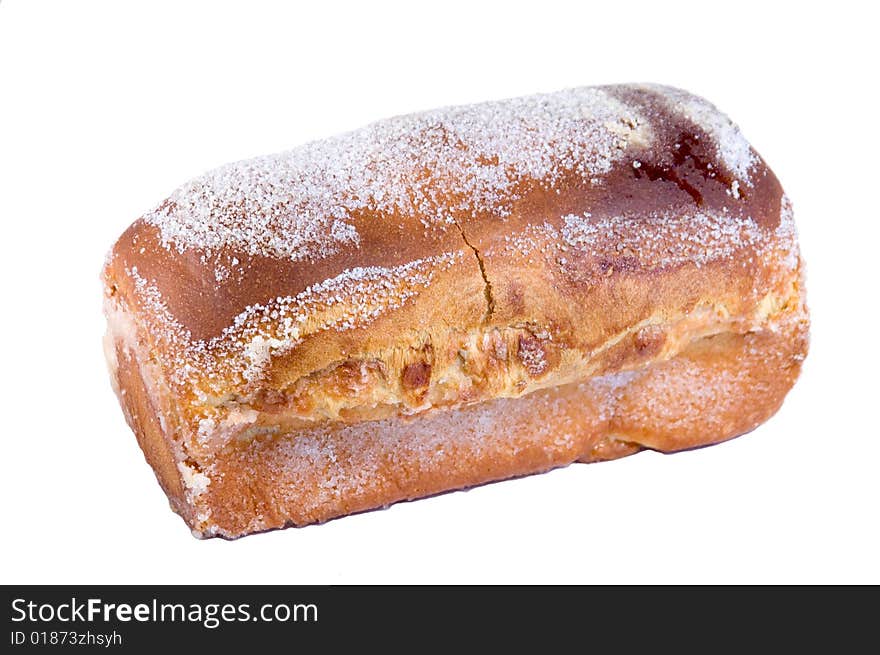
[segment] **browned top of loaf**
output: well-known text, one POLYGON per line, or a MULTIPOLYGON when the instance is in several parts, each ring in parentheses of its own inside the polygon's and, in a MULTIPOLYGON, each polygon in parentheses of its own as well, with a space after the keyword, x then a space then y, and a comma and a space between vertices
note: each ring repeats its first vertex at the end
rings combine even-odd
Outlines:
POLYGON ((117 240, 104 273, 111 293, 126 299, 162 350, 168 375, 180 384, 198 387, 196 393, 225 393, 259 384, 279 362, 303 375, 345 358, 418 340, 419 333, 442 326, 467 330, 480 325, 527 325, 587 349, 648 310, 619 308, 634 301, 681 307, 702 302, 723 276, 739 276, 738 294, 754 288, 761 255, 785 242, 791 257, 781 264, 794 269, 796 256, 790 213, 776 178, 728 118, 703 99, 675 89, 647 84, 576 89, 397 117, 287 152, 227 165, 188 182, 134 224, 117 240), (660 282, 675 277, 675 290, 660 282))

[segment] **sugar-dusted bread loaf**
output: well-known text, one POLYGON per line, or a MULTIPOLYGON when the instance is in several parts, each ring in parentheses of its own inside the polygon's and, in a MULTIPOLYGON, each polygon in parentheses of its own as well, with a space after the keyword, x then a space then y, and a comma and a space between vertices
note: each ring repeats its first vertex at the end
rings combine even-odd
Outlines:
POLYGON ((775 412, 797 376, 807 348, 808 320, 791 206, 774 175, 726 117, 699 97, 663 86, 626 85, 578 89, 397 117, 279 154, 227 165, 189 182, 128 228, 113 247, 104 269, 108 362, 125 415, 174 508, 198 535, 234 537, 289 525, 302 525, 396 502, 581 461, 610 459, 648 448, 670 451, 721 441, 751 430, 775 412))

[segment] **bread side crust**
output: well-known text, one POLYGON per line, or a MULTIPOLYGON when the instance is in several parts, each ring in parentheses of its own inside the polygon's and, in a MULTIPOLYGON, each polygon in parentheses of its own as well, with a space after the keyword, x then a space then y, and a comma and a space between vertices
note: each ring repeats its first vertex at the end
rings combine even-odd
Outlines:
MULTIPOLYGON (((774 414, 796 379, 808 347, 808 319, 798 284, 793 295, 760 327, 744 332, 725 330, 693 334, 672 358, 657 357, 628 369, 536 391, 517 398, 503 398, 408 416, 348 423, 335 422, 291 430, 252 430, 217 442, 212 450, 192 456, 169 428, 162 429, 157 408, 178 400, 145 382, 139 358, 149 358, 147 343, 139 339, 133 347, 129 332, 122 330, 108 337, 117 345, 117 382, 126 393, 120 398, 144 452, 177 511, 197 536, 234 538, 255 532, 314 523, 415 498, 547 470, 575 462, 592 462, 619 458, 647 448, 668 452, 715 443, 746 433, 774 414)), ((250 425, 250 416, 239 416, 244 425, 250 425)))
POLYGON ((120 294, 107 287, 104 304, 108 325, 104 338, 104 350, 113 389, 117 396, 127 423, 134 433, 145 458, 152 468, 161 487, 168 497, 172 509, 190 525, 197 524, 196 499, 193 493, 195 469, 182 437, 186 432, 179 419, 181 407, 179 398, 165 385, 163 372, 156 362, 155 346, 149 334, 138 325, 136 317, 120 294))
POLYGON ((626 456, 646 447, 669 452, 718 442, 748 432, 775 413, 798 374, 806 350, 805 323, 794 321, 777 331, 717 335, 699 340, 673 359, 628 373, 614 374, 562 387, 542 390, 518 399, 500 399, 455 410, 432 412, 417 419, 400 418, 308 430, 279 436, 253 439, 231 445, 217 462, 217 476, 201 502, 211 511, 211 520, 194 527, 204 536, 235 537, 262 530, 313 523, 406 500, 542 471, 576 462, 594 462, 626 456))

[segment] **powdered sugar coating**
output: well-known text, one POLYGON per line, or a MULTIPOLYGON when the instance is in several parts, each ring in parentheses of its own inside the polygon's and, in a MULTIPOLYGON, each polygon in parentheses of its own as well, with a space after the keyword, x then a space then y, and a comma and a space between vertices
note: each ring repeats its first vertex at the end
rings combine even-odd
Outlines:
POLYGON ((778 240, 778 248, 784 251, 783 266, 789 270, 794 270, 798 267, 800 259, 800 254, 797 230, 794 218, 793 207, 791 202, 787 195, 783 195, 781 201, 780 221, 776 231, 776 236, 778 240))
POLYGON ((304 145, 290 151, 222 166, 184 185, 144 219, 159 228, 164 246, 182 251, 193 247, 210 251, 228 246, 252 255, 265 255, 294 260, 322 258, 361 243, 355 220, 366 213, 376 218, 387 215, 415 218, 427 228, 444 230, 461 217, 507 215, 522 182, 534 181, 551 188, 563 173, 575 173, 589 183, 608 171, 632 140, 644 145, 650 140, 650 127, 636 111, 599 88, 588 87, 474 105, 444 108, 380 121, 359 130, 304 145))
MULTIPOLYGON (((505 235, 502 239, 503 244, 500 249, 507 253, 528 257, 537 252, 546 253, 559 238, 559 231, 548 222, 537 225, 528 225, 521 231, 512 235, 505 235)), ((496 248, 492 247, 486 251, 487 255, 496 253, 496 248)))
POLYGON ((643 266, 660 267, 691 263, 699 267, 711 261, 730 257, 741 248, 759 245, 768 237, 751 217, 739 218, 729 214, 699 211, 689 215, 655 213, 645 216, 614 216, 592 221, 590 214, 564 216, 561 237, 566 245, 596 257, 608 258, 621 257, 635 257, 643 266))
POLYGON ((615 215, 598 219, 588 212, 562 216, 559 230, 548 222, 528 226, 519 233, 503 237, 499 244, 485 250, 486 257, 502 253, 523 258, 533 265, 537 256, 553 255, 564 268, 568 263, 567 253, 571 251, 610 261, 620 258, 635 258, 642 267, 659 268, 691 263, 699 268, 710 262, 732 257, 743 248, 753 248, 759 254, 768 254, 770 249, 786 251, 780 261, 784 269, 793 270, 797 268, 799 259, 796 230, 790 200, 783 195, 778 226, 773 232, 762 229, 750 216, 740 217, 723 209, 719 211, 704 210, 686 214, 655 212, 645 215, 615 215))
MULTIPOLYGON (((641 85, 641 88, 658 93, 666 100, 673 111, 689 119, 709 135, 717 147, 718 155, 724 164, 739 181, 751 186, 750 171, 757 162, 757 158, 737 125, 707 100, 676 88, 659 85, 641 85)), ((738 197, 736 181, 731 191, 734 196, 738 197)))
POLYGON ((196 340, 179 323, 168 309, 160 291, 133 268, 125 272, 134 280, 137 293, 155 322, 154 335, 167 346, 162 353, 172 361, 163 362, 174 383, 201 390, 205 395, 217 392, 213 385, 228 384, 227 376, 239 377, 243 382, 259 378, 272 357, 283 354, 296 346, 305 336, 326 330, 343 331, 367 325, 386 313, 402 307, 430 285, 435 275, 462 261, 463 251, 454 251, 392 267, 368 267, 354 268, 312 286, 293 296, 281 297, 245 308, 221 334, 209 340, 196 340))
POLYGON ((612 418, 615 405, 620 399, 630 383, 644 374, 644 370, 629 370, 597 377, 590 380, 585 384, 589 393, 601 402, 597 402, 599 410, 598 415, 600 420, 606 421, 612 418))
MULTIPOLYGON (((451 474, 471 462, 494 458, 514 458, 520 453, 538 449, 553 457, 561 453, 573 460, 584 440, 583 426, 574 419, 572 406, 576 395, 539 392, 530 396, 527 402, 535 415, 553 417, 553 420, 533 420, 529 430, 522 430, 523 412, 513 399, 499 399, 481 404, 478 410, 468 409, 429 413, 414 422, 393 419, 339 426, 323 426, 300 431, 294 439, 252 440, 244 457, 252 465, 265 466, 269 477, 292 481, 287 487, 276 486, 280 493, 290 493, 297 503, 308 503, 310 509, 332 504, 340 498, 356 498, 382 484, 402 486, 408 476, 418 477, 421 471, 443 470, 451 474), (389 480, 389 475, 401 476, 395 481, 389 480)), ((250 529, 265 529, 264 525, 257 523, 250 529)), ((587 385, 580 385, 577 391, 586 392, 587 385)))

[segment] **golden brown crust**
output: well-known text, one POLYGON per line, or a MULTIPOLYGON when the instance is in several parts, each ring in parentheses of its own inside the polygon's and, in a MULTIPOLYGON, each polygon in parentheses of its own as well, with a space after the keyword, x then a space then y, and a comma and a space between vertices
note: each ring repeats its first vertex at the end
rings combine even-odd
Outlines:
POLYGON ((230 165, 191 182, 129 228, 113 248, 104 271, 110 360, 126 414, 173 505, 199 533, 238 536, 247 532, 315 521, 404 499, 570 463, 617 457, 644 446, 668 451, 721 440, 750 429, 777 409, 806 351, 806 312, 791 208, 775 177, 726 117, 700 98, 666 87, 622 86, 572 91, 402 117, 274 157, 230 165), (425 456, 430 430, 446 425, 440 455, 425 456), (601 387, 613 375, 635 376, 616 387, 612 407, 601 387), (707 383, 727 390, 703 409, 707 383), (550 410, 561 412, 555 436, 548 431, 550 410), (787 367, 772 381, 770 360, 787 367), (495 426, 472 439, 476 426, 495 426))
MULTIPOLYGON (((216 454, 210 484, 165 483, 170 460, 168 449, 148 445, 161 439, 154 422, 130 421, 159 477, 175 508, 200 536, 234 537, 289 525, 304 525, 427 495, 551 469, 574 462, 603 461, 629 455, 645 447, 669 452, 722 441, 749 431, 774 414, 797 376, 807 347, 807 323, 800 312, 791 310, 775 329, 743 334, 724 333, 695 340, 673 359, 628 372, 607 375, 536 392, 517 399, 500 399, 424 415, 354 423, 335 423, 322 427, 232 441, 216 454)), ((128 384, 128 398, 148 406, 145 386, 138 380, 128 384)), ((200 470, 191 470, 189 477, 205 474, 200 470)))

